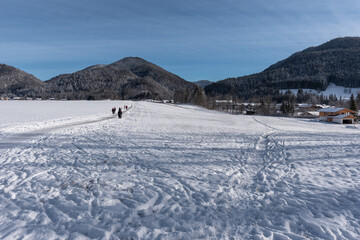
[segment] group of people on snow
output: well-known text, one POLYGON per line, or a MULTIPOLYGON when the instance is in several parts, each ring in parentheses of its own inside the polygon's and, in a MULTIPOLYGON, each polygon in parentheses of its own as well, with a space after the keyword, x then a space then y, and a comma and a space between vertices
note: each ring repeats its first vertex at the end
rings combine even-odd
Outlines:
MULTIPOLYGON (((118 117, 121 118, 122 116, 122 112, 121 107, 119 107, 118 112, 118 117)), ((112 109, 112 113, 115 114, 116 110, 116 107, 113 107, 112 109)))
MULTIPOLYGON (((122 111, 121 107, 119 107, 118 112, 118 117, 121 118, 122 116, 122 111)), ((116 110, 116 107, 113 107, 112 109, 112 113, 115 114, 116 110)), ((128 106, 126 105, 124 105, 124 109, 127 110, 128 110, 128 106)))

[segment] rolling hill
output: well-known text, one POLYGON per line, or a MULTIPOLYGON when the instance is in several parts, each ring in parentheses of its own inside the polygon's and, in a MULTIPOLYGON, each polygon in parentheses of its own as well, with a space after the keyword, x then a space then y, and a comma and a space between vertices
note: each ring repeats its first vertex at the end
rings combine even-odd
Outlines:
POLYGON ((335 39, 316 47, 311 47, 299 52, 295 53, 289 57, 270 66, 262 72, 247 76, 226 79, 212 84, 205 88, 207 95, 212 96, 223 95, 235 95, 241 97, 249 98, 255 95, 260 96, 273 93, 278 89, 286 89, 307 88, 319 90, 325 90, 330 82, 339 86, 350 87, 360 87, 360 37, 346 37, 335 39))
POLYGON ((35 95, 40 93, 39 92, 44 85, 44 82, 43 82, 32 75, 21 70, 17 68, 4 64, 0 64, 0 95, 11 97, 14 96, 24 96, 30 93, 35 95), (37 88, 37 91, 33 90, 37 88))
POLYGON ((44 95, 48 97, 64 98, 69 99, 144 99, 148 98, 153 99, 174 99, 176 94, 188 92, 192 96, 188 100, 191 102, 197 93, 204 97, 203 90, 196 85, 183 79, 176 75, 169 72, 158 66, 138 57, 128 57, 108 65, 95 65, 71 74, 63 74, 46 81, 46 89, 44 95))

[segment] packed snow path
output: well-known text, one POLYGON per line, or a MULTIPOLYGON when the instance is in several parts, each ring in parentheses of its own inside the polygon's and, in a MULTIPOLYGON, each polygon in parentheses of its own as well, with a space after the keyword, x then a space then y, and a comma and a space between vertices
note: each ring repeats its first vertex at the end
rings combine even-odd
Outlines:
MULTIPOLYGON (((45 121, 17 123, 5 122, 0 130, 0 239, 8 239, 177 239, 360 239, 360 130, 356 127, 315 122, 317 121, 255 116, 234 116, 190 106, 177 106, 142 102, 120 103, 134 106, 119 119, 110 113, 51 119, 44 115, 45 121)), ((104 107, 111 108, 113 102, 103 102, 104 107)), ((88 101, 81 103, 86 110, 88 101)))

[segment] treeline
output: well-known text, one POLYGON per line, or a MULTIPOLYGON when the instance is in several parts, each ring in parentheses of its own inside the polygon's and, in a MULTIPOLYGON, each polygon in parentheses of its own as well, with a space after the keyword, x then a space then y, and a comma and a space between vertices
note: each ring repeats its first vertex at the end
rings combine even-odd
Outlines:
POLYGON ((208 99, 204 91, 201 87, 197 86, 192 89, 188 88, 186 88, 182 90, 176 91, 174 94, 174 101, 178 103, 189 103, 194 104, 200 106, 207 107, 208 99))
POLYGON ((294 115, 298 104, 305 104, 314 105, 318 104, 349 108, 352 110, 357 111, 357 106, 360 106, 360 92, 356 96, 352 95, 350 99, 344 99, 333 94, 326 96, 322 94, 311 93, 307 92, 300 88, 295 95, 291 90, 284 91, 274 91, 270 94, 261 97, 255 96, 247 99, 234 96, 227 95, 223 98, 218 97, 207 97, 207 108, 227 112, 233 114, 240 114, 245 112, 249 114, 272 115, 294 115))
MULTIPOLYGON (((275 101, 280 102, 286 101, 295 104, 301 103, 318 104, 328 105, 338 107, 345 107, 349 108, 349 102, 351 99, 350 100, 346 99, 343 99, 340 95, 339 99, 335 94, 329 94, 329 96, 326 96, 322 94, 317 94, 313 93, 305 92, 301 89, 298 89, 297 94, 293 94, 289 89, 285 92, 280 94, 274 98, 275 101)), ((360 93, 358 93, 355 98, 353 94, 351 95, 354 100, 354 101, 358 106, 360 103, 360 93)))

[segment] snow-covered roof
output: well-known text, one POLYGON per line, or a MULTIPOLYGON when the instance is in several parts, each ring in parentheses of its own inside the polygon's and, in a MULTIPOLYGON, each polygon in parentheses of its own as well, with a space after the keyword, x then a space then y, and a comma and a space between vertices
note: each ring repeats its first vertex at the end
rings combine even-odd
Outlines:
POLYGON ((258 106, 262 105, 260 104, 262 103, 250 103, 252 102, 249 103, 245 102, 241 104, 245 105, 258 106))
POLYGON ((319 112, 315 111, 308 111, 308 113, 312 115, 319 116, 319 112))
POLYGON ((355 117, 351 115, 350 115, 343 114, 339 115, 331 117, 332 118, 337 119, 341 119, 346 117, 355 118, 355 117))
POLYGON ((303 107, 304 108, 312 106, 313 105, 305 103, 301 103, 297 105, 300 107, 303 107))
POLYGON ((316 104, 301 103, 297 105, 299 106, 297 107, 304 108, 308 108, 312 107, 323 108, 323 106, 316 104))
POLYGON ((321 112, 330 112, 334 113, 342 110, 346 108, 339 108, 327 107, 329 108, 325 108, 318 111, 321 112))
POLYGON ((311 111, 307 111, 303 112, 297 112, 296 111, 295 116, 308 116, 310 115, 315 116, 319 116, 319 112, 311 111))
POLYGON ((317 107, 325 109, 323 108, 326 108, 331 107, 329 105, 321 104, 316 104, 317 107))

